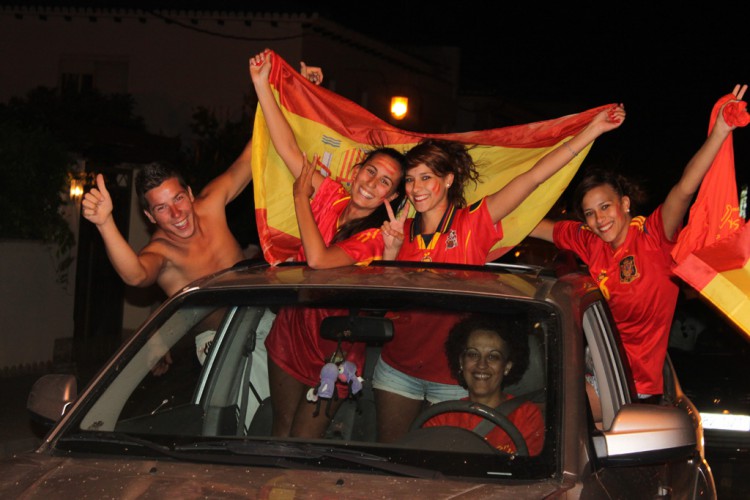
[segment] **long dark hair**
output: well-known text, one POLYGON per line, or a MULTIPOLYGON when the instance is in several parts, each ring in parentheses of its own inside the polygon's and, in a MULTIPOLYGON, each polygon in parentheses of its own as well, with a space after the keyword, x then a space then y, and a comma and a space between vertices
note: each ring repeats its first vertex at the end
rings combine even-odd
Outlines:
POLYGON ((439 139, 428 138, 421 141, 406 153, 407 170, 422 164, 426 165, 438 176, 442 178, 449 174, 454 174, 454 180, 448 190, 448 201, 460 208, 465 207, 467 203, 464 196, 464 188, 469 181, 478 182, 479 176, 475 162, 469 153, 469 146, 459 142, 439 139))
MULTIPOLYGON (((336 234, 333 239, 332 243, 343 241, 356 234, 367 229, 378 228, 389 218, 385 204, 389 201, 385 201, 372 212, 367 216, 351 220, 339 227, 336 234)), ((406 169, 406 158, 404 154, 391 147, 378 147, 369 151, 364 158, 357 166, 360 167, 378 155, 385 155, 396 161, 400 168, 401 176, 396 186, 397 197, 391 201, 395 213, 397 208, 401 206, 405 198, 404 177, 406 169)))

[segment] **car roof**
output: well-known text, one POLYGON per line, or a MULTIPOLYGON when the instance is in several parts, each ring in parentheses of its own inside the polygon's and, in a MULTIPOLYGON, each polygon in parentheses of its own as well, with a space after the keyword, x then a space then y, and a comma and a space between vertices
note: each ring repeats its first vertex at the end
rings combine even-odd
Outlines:
POLYGON ((252 260, 239 263, 233 267, 205 277, 184 288, 183 293, 200 290, 219 290, 224 291, 262 287, 308 287, 349 288, 353 286, 371 288, 460 293, 464 294, 501 296, 520 299, 558 302, 553 297, 559 297, 560 288, 571 289, 570 284, 574 283, 573 289, 586 292, 597 288, 585 273, 575 273, 562 278, 555 277, 553 272, 538 266, 490 263, 483 266, 417 262, 376 261, 367 266, 349 266, 315 271, 303 262, 288 263, 272 266, 261 260, 252 260))

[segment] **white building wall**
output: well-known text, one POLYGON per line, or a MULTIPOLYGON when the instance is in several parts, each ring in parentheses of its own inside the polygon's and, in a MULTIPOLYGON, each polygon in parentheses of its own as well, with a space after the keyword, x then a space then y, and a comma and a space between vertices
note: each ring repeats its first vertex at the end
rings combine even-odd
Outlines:
POLYGON ((19 370, 33 369, 52 360, 55 339, 73 336, 74 288, 72 284, 66 287, 56 283, 56 268, 52 252, 42 243, 36 241, 0 240, 0 317, 2 344, 0 348, 0 372, 11 368, 19 370))

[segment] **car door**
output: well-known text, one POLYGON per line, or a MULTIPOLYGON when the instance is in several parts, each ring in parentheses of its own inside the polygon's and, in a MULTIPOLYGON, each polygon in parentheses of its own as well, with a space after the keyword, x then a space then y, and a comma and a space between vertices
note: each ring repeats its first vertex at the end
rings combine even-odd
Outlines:
POLYGON ((601 450, 601 441, 596 443, 596 436, 609 431, 612 427, 620 411, 627 406, 632 405, 636 398, 628 361, 606 303, 603 299, 593 301, 584 309, 581 323, 584 335, 584 346, 587 362, 585 382, 591 408, 589 427, 590 446, 593 451, 591 464, 594 475, 601 486, 611 498, 659 498, 669 496, 673 489, 674 480, 670 463, 646 459, 640 462, 635 456, 630 466, 613 466, 606 460, 600 460, 598 451, 601 450))

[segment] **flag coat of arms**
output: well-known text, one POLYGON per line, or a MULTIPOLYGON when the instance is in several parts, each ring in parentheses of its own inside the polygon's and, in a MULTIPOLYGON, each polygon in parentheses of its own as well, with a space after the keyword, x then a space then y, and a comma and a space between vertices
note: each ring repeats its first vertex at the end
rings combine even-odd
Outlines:
MULTIPOLYGON (((400 129, 382 120, 350 100, 308 81, 274 52, 269 80, 276 99, 294 133, 300 148, 308 158, 319 157, 316 167, 323 174, 349 187, 353 175, 352 171, 370 148, 386 146, 405 152, 425 137, 458 141, 471 146, 470 152, 478 167, 481 179, 477 185, 469 183, 465 197, 469 204, 498 190, 519 174, 528 170, 542 157, 582 130, 600 110, 613 106, 608 104, 578 113, 544 121, 487 130, 444 134, 425 134, 400 129)), ((273 265, 295 257, 301 245, 292 196, 293 177, 274 148, 260 106, 257 107, 252 142, 252 161, 256 219, 264 258, 273 265)), ((522 241, 553 206, 573 178, 590 149, 589 145, 531 195, 514 211, 502 220, 504 236, 491 251, 488 260, 494 260, 522 241)))

